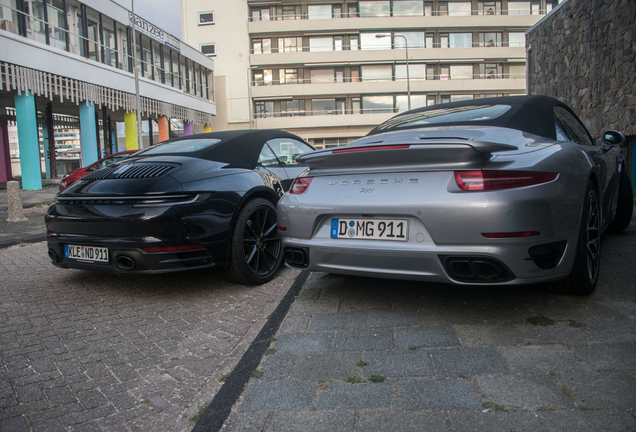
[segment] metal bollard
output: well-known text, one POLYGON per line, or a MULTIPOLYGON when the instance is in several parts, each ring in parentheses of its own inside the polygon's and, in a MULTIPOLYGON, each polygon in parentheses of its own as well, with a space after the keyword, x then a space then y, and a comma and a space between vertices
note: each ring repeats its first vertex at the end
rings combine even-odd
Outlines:
POLYGON ((28 220, 24 216, 23 208, 20 193, 20 185, 18 181, 8 181, 7 184, 8 212, 7 222, 16 222, 28 220))

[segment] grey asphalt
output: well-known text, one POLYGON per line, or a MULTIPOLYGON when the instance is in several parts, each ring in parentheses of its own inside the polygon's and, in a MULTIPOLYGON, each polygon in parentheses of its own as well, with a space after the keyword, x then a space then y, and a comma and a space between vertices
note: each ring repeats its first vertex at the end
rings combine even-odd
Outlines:
POLYGON ((251 379, 226 422, 225 431, 480 431, 503 430, 530 431, 636 431, 636 217, 624 233, 602 237, 602 271, 597 290, 592 296, 577 297, 549 294, 535 287, 465 287, 312 273, 283 323, 269 352, 258 367, 264 376, 251 379))
POLYGON ((49 205, 52 203, 56 194, 59 190, 58 184, 60 180, 46 180, 41 190, 31 191, 20 190, 20 193, 26 221, 14 222, 11 223, 7 222, 8 212, 8 202, 6 186, 0 189, 0 249, 17 244, 23 243, 31 243, 45 240, 46 235, 46 231, 44 219, 44 214, 49 205))

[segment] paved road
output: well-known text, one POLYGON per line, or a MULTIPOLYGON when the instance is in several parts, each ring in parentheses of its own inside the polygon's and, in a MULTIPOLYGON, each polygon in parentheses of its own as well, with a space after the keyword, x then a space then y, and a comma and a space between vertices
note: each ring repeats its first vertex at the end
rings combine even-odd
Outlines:
POLYGON ((602 273, 596 294, 586 297, 552 295, 530 288, 460 287, 312 273, 276 336, 273 353, 265 356, 258 369, 265 374, 260 378, 252 378, 226 422, 226 431, 445 431, 490 430, 557 431, 635 431, 636 425, 636 222, 623 234, 603 237, 602 273))
POLYGON ((48 262, 45 243, 40 242, 28 245, 14 246, 0 252, 0 431, 142 431, 189 431, 194 426, 198 412, 209 403, 221 386, 220 378, 231 371, 291 285, 298 272, 285 269, 275 281, 260 287, 248 287, 227 283, 218 273, 178 274, 163 276, 125 277, 112 274, 57 269, 48 262))

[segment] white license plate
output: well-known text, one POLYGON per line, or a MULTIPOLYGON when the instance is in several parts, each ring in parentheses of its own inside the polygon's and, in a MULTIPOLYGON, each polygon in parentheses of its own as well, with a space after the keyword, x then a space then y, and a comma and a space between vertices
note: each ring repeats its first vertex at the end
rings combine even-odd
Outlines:
POLYGON ((87 246, 71 245, 65 245, 65 257, 68 258, 73 259, 84 262, 94 262, 107 263, 109 262, 108 255, 108 248, 87 246))
POLYGON ((331 238, 370 239, 377 240, 404 241, 408 240, 408 219, 354 219, 332 218, 331 227, 331 238))

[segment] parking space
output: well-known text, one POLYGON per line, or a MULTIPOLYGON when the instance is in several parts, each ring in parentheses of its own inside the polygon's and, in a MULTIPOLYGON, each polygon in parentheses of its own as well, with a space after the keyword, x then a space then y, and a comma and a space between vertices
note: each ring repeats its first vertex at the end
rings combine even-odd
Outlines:
POLYGON ((579 297, 550 294, 532 287, 465 287, 312 273, 282 325, 270 350, 259 366, 262 377, 252 379, 226 422, 227 430, 304 431, 402 431, 529 430, 636 431, 636 257, 636 222, 623 234, 603 237, 602 272, 597 290, 592 296, 579 297))
POLYGON ((58 269, 51 265, 46 253, 46 243, 13 246, 0 252, 0 431, 110 430, 115 431, 190 431, 202 410, 212 399, 221 386, 221 378, 231 371, 291 285, 298 272, 286 269, 271 283, 258 287, 240 286, 226 282, 218 272, 126 277, 113 274, 58 269))

